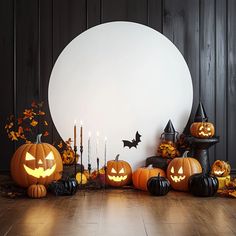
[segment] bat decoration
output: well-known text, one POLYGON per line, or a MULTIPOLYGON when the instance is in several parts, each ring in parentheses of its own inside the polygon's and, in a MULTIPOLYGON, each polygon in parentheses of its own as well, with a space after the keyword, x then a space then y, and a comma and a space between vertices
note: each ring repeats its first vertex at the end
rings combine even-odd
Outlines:
POLYGON ((138 132, 137 130, 136 134, 135 139, 134 139, 131 141, 126 140, 122 140, 124 144, 124 147, 127 147, 125 146, 129 147, 129 149, 133 147, 137 148, 138 143, 141 142, 140 136, 141 138, 141 136, 138 132))

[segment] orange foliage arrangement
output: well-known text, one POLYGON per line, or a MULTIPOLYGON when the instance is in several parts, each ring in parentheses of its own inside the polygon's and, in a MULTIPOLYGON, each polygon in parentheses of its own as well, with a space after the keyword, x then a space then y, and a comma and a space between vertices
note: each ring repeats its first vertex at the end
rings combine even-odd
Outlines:
POLYGON ((18 118, 14 117, 14 115, 10 115, 7 119, 7 122, 5 126, 5 129, 7 133, 8 137, 11 141, 18 141, 22 140, 26 143, 32 143, 35 139, 38 133, 42 133, 44 137, 49 135, 49 132, 47 130, 48 123, 45 118, 45 113, 43 110, 43 102, 36 103, 34 100, 31 104, 30 108, 25 109, 19 116, 18 118), (40 129, 39 131, 39 127, 40 125, 40 129))
MULTIPOLYGON (((65 142, 61 140, 59 144, 57 144, 57 147, 59 150, 60 151, 63 164, 65 164, 69 165, 74 164, 75 158, 75 154, 71 144, 72 142, 71 138, 70 138, 65 142)), ((77 153, 76 155, 76 163, 78 160, 79 155, 77 153)))

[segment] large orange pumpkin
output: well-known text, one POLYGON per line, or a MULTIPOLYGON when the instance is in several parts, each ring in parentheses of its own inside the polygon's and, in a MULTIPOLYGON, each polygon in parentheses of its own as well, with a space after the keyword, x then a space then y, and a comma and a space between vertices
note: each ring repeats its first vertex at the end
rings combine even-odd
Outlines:
POLYGON ((191 135, 195 137, 204 139, 205 138, 210 138, 214 136, 215 132, 214 125, 212 123, 208 122, 194 122, 190 127, 190 131, 191 135))
POLYGON ((187 157, 187 152, 185 152, 183 157, 174 158, 169 164, 167 170, 167 177, 173 189, 181 191, 188 191, 188 180, 190 176, 194 174, 200 173, 202 172, 202 168, 198 160, 194 158, 190 157, 187 157))
POLYGON ((141 189, 139 190, 147 191, 147 183, 150 178, 156 176, 158 176, 159 173, 161 177, 162 176, 165 177, 165 171, 161 169, 157 168, 144 167, 140 167, 134 172, 132 176, 133 184, 136 189, 141 189))
POLYGON ((128 162, 121 160, 117 159, 119 158, 119 155, 117 155, 115 159, 116 160, 111 160, 107 162, 106 177, 106 183, 111 186, 118 187, 126 185, 130 183, 132 178, 132 171, 131 167, 128 162))
POLYGON ((60 154, 55 147, 49 144, 45 143, 41 143, 40 136, 38 136, 36 144, 25 144, 19 147, 14 154, 11 163, 11 175, 14 181, 19 185, 23 187, 27 187, 33 184, 38 184, 47 185, 54 180, 60 179, 63 168, 62 162, 60 154))

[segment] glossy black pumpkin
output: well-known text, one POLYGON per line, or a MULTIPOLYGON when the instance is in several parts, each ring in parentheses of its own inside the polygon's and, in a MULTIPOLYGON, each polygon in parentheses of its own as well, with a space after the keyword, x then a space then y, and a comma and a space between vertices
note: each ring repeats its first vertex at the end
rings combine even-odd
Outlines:
POLYGON ((150 194, 156 196, 161 196, 165 195, 169 192, 170 188, 170 183, 168 179, 164 177, 160 176, 160 174, 157 175, 159 176, 152 177, 148 180, 147 184, 147 188, 150 194))
POLYGON ((60 196, 71 195, 75 194, 78 188, 78 184, 77 179, 68 177, 69 178, 62 180, 64 179, 57 181, 53 181, 49 186, 49 191, 50 191, 56 195, 56 196, 60 196))
POLYGON ((205 197, 209 197, 214 196, 218 189, 218 180, 215 176, 211 176, 207 174, 199 173, 201 174, 195 174, 189 177, 189 189, 192 194, 196 196, 205 197))

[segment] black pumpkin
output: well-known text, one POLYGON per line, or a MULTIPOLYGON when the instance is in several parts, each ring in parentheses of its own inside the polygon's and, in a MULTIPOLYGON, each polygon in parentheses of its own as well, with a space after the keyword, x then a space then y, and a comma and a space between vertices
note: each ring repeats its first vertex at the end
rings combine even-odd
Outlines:
POLYGON ((53 182, 49 184, 49 191, 50 191, 56 195, 56 196, 60 196, 71 195, 75 194, 78 188, 78 183, 76 179, 68 177, 67 179, 62 179, 58 181, 53 181, 53 182))
POLYGON ((152 177, 148 180, 147 184, 147 188, 150 194, 156 196, 163 196, 167 194, 169 192, 170 188, 170 183, 168 179, 164 177, 160 176, 160 174, 157 175, 159 176, 152 177))
POLYGON ((218 179, 214 176, 209 175, 207 174, 202 173, 198 174, 195 174, 189 177, 189 189, 192 194, 196 196, 205 197, 209 197, 214 196, 218 189, 218 184, 219 186, 218 179))

